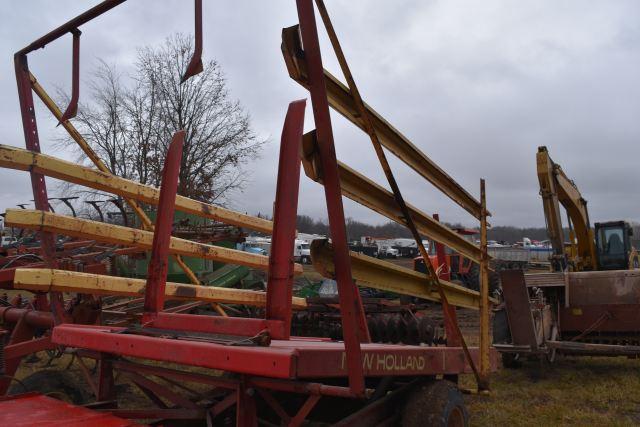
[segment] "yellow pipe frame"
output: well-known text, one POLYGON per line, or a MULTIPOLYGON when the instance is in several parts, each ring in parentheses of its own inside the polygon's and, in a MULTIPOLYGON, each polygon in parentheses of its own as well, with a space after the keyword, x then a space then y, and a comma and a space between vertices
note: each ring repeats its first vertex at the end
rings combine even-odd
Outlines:
MULTIPOLYGON (((119 177, 107 172, 103 172, 50 156, 37 153, 11 146, 0 145, 0 167, 26 171, 33 170, 50 177, 81 185, 98 190, 106 191, 124 197, 154 205, 158 204, 160 191, 158 188, 141 184, 137 182, 119 177)), ((176 196, 176 209, 187 213, 191 213, 206 218, 266 233, 272 233, 272 222, 267 220, 191 199, 183 196, 176 196)))
MULTIPOLYGON (((151 250, 153 238, 153 232, 90 220, 72 217, 36 210, 7 209, 5 219, 5 224, 14 227, 57 233, 74 237, 90 239, 112 244, 132 246, 145 250, 151 250)), ((228 263, 242 265, 267 271, 269 264, 269 258, 265 256, 212 245, 194 242, 186 239, 171 237, 169 253, 206 259, 228 263)), ((299 274, 303 272, 302 265, 295 263, 294 268, 294 273, 299 274)))
MULTIPOLYGON (((66 292, 76 292, 97 295, 117 295, 137 297, 144 294, 146 280, 93 274, 61 270, 21 268, 16 269, 13 287, 18 289, 47 292, 51 291, 66 292)), ((167 282, 165 292, 167 299, 174 300, 190 300, 214 303, 243 304, 255 306, 266 306, 266 293, 259 291, 204 286, 167 282)), ((305 298, 292 297, 292 304, 295 309, 303 309, 307 306, 305 298)))
MULTIPOLYGON (((402 213, 395 200, 393 194, 389 191, 338 160, 338 169, 342 194, 350 199, 359 203, 401 225, 405 225, 402 213)), ((478 246, 467 240, 430 216, 411 205, 407 204, 417 229, 423 235, 456 250, 476 263, 480 263, 481 257, 481 251, 478 246)), ((305 173, 312 180, 319 183, 323 183, 319 157, 314 131, 303 135, 302 163, 305 173)))
MULTIPOLYGON (((409 139, 389 123, 367 104, 364 103, 381 144, 428 181, 476 218, 480 220, 481 212, 480 203, 459 184, 413 144, 409 139)), ((283 42, 281 48, 290 77, 304 87, 309 88, 307 66, 303 53, 297 25, 283 29, 282 36, 283 42)), ((327 91, 328 100, 331 107, 362 130, 366 131, 364 121, 359 113, 355 102, 348 88, 326 70, 324 70, 324 78, 327 91)))
MULTIPOLYGON (((72 138, 100 171, 107 173, 112 173, 109 169, 90 146, 69 120, 63 120, 63 113, 38 82, 34 75, 30 73, 30 79, 31 87, 45 105, 64 127, 72 138)), ((146 213, 142 210, 134 199, 125 197, 125 201, 131 208, 140 220, 143 228, 147 230, 153 230, 154 226, 146 213)), ((179 255, 173 255, 174 259, 193 284, 199 285, 200 281, 195 274, 186 264, 179 255)), ((221 315, 227 315, 219 305, 214 303, 213 306, 221 315)))
POLYGON ((481 253, 482 257, 480 265, 480 358, 479 369, 480 373, 479 377, 478 386, 479 390, 489 390, 490 364, 490 357, 489 352, 491 344, 489 334, 490 303, 489 298, 489 258, 487 252, 487 221, 486 202, 485 181, 481 178, 480 185, 480 191, 481 205, 483 209, 480 224, 481 253))
MULTIPOLYGON (((424 273, 419 272, 355 252, 350 252, 352 275, 357 285, 421 298, 436 302, 441 302, 439 292, 435 286, 425 286, 426 279, 424 273)), ((450 305, 477 310, 480 306, 480 293, 450 282, 439 280, 450 305)), ((334 254, 331 244, 326 240, 314 240, 311 245, 311 255, 314 268, 324 277, 334 279, 335 269, 333 261, 334 254)), ((494 299, 489 299, 493 304, 498 302, 494 299)))

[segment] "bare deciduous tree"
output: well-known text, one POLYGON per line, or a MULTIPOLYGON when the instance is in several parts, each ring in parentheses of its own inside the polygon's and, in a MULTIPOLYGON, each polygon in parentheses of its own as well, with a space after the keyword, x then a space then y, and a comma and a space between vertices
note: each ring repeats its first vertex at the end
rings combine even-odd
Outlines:
MULTIPOLYGON (((231 99, 222 70, 215 60, 206 63, 203 72, 181 84, 180 80, 191 57, 192 49, 191 38, 178 34, 168 38, 161 47, 147 47, 140 49, 133 75, 126 78, 102 60, 90 83, 90 101, 82 104, 74 123, 87 141, 104 161, 114 174, 150 185, 159 186, 165 154, 172 136, 178 130, 186 130, 178 193, 186 196, 208 202, 224 203, 231 191, 242 187, 245 182, 241 168, 244 163, 257 156, 262 143, 251 130, 249 116, 237 101, 231 99)), ((65 144, 73 144, 72 140, 65 140, 65 144)))

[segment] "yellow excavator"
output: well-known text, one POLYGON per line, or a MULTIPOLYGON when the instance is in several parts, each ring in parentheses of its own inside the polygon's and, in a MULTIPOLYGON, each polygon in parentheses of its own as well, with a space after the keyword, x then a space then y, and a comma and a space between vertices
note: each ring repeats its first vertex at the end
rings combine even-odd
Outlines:
POLYGON ((494 312, 494 346, 501 354, 505 367, 515 367, 523 357, 546 357, 552 362, 558 354, 623 356, 640 357, 640 272, 637 251, 631 246, 632 228, 625 220, 596 223, 591 227, 586 201, 573 181, 569 179, 560 166, 552 161, 546 147, 539 147, 536 157, 537 171, 547 227, 553 250, 551 258, 552 272, 525 274, 519 270, 501 271, 503 304, 494 312), (560 206, 567 211, 570 243, 566 245, 560 206))
POLYGON ((587 206, 587 201, 583 198, 574 182, 568 178, 560 166, 551 159, 546 147, 540 146, 537 153, 537 174, 540 186, 540 194, 543 201, 545 220, 553 252, 550 259, 553 271, 594 271, 636 269, 640 267, 638 254, 631 244, 633 229, 629 223, 621 220, 597 223, 591 228, 587 206), (567 212, 569 231, 569 245, 565 245, 565 239, 560 208, 561 204, 567 212))

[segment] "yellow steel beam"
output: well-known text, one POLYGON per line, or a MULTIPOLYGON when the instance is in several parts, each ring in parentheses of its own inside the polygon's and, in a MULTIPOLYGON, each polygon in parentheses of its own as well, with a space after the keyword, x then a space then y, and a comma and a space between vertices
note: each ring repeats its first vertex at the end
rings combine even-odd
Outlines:
MULTIPOLYGON (((35 210, 10 209, 6 211, 5 224, 9 226, 57 233, 70 236, 95 240, 107 243, 137 247, 146 250, 151 250, 153 238, 153 232, 126 227, 35 210)), ((169 253, 212 260, 233 264, 243 265, 253 268, 268 270, 268 257, 227 248, 200 243, 181 238, 171 237, 169 253)), ((294 264, 294 273, 302 273, 302 265, 294 264)))
MULTIPOLYGON (((47 176, 99 190, 106 191, 126 198, 130 198, 157 206, 159 199, 160 189, 116 176, 108 172, 99 171, 46 155, 32 152, 12 146, 0 145, 0 167, 26 171, 32 170, 47 176)), ((176 209, 185 212, 222 222, 266 233, 272 233, 272 221, 237 212, 217 206, 178 195, 176 199, 176 209)))
MULTIPOLYGON (((470 213, 476 218, 480 220, 481 212, 480 203, 458 183, 438 166, 403 135, 374 110, 365 103, 370 119, 382 145, 449 197, 470 213)), ((290 77, 306 88, 309 88, 307 66, 301 46, 298 29, 298 25, 283 29, 282 38, 282 50, 290 77)), ((325 70, 324 74, 329 104, 338 112, 361 129, 365 130, 365 123, 348 88, 335 77, 325 70)))
MULTIPOLYGON (((401 294, 413 296, 437 302, 441 302, 439 292, 435 286, 425 286, 426 279, 424 273, 415 271, 384 261, 351 251, 352 276, 358 285, 401 294)), ((439 280, 450 305, 478 310, 480 304, 480 293, 449 282, 439 280)), ((333 259, 334 253, 331 245, 325 240, 314 240, 311 245, 311 255, 314 268, 323 276, 329 278, 334 278, 335 270, 333 259)), ((493 304, 498 302, 494 299, 489 299, 493 304)))
MULTIPOLYGON (((405 225, 402 213, 391 192, 339 161, 338 166, 341 190, 343 195, 363 205, 400 224, 405 225)), ((423 212, 409 204, 407 204, 412 217, 419 232, 425 236, 441 243, 461 253, 475 262, 480 264, 481 252, 479 247, 423 212)), ((302 161, 305 174, 311 179, 322 184, 322 174, 317 147, 313 132, 304 135, 303 142, 303 155, 302 161)))
MULTIPOLYGON (((35 291, 44 291, 75 292, 99 295, 141 296, 145 292, 146 280, 60 270, 20 268, 15 271, 14 288, 35 291)), ((266 306, 266 296, 264 292, 248 290, 213 287, 167 282, 165 290, 165 294, 168 300, 194 300, 213 303, 242 304, 257 306, 266 306)), ((304 298, 293 297, 292 304, 295 309, 303 309, 307 306, 304 298)))

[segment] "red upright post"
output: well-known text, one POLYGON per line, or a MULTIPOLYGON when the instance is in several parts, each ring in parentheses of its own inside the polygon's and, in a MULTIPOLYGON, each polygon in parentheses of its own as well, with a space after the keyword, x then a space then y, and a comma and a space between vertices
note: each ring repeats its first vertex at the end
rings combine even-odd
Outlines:
POLYGON ((153 321, 159 312, 163 310, 164 306, 166 280, 168 269, 169 248, 174 215, 175 203, 185 131, 179 131, 174 134, 168 150, 164 165, 161 187, 156 219, 151 258, 148 269, 147 284, 145 294, 143 324, 153 321))
POLYGON ((300 175, 300 150, 302 138, 306 100, 299 100, 289 104, 282 132, 274 213, 272 241, 269 266, 267 293, 266 318, 270 320, 279 320, 285 323, 285 338, 289 338, 290 333, 292 302, 293 272, 294 261, 293 256, 296 232, 296 224, 300 175))
POLYGON ((305 56, 308 64, 309 86, 312 102, 316 132, 320 153, 330 229, 334 250, 334 261, 339 298, 350 388, 355 393, 364 393, 364 380, 360 342, 370 342, 363 306, 358 290, 352 279, 351 268, 344 214, 333 135, 321 56, 312 0, 297 0, 298 13, 305 56))
MULTIPOLYGON (((34 104, 29 74, 27 55, 18 53, 14 57, 14 62, 23 127, 26 148, 37 153, 41 153, 34 104)), ((49 211, 50 209, 44 175, 34 171, 30 171, 31 182, 36 210, 49 211)), ((39 236, 41 241, 42 255, 49 268, 56 268, 57 264, 55 257, 55 234, 47 232, 40 232, 39 236)), ((65 313, 63 298, 59 292, 50 292, 51 308, 54 315, 55 324, 59 324, 70 321, 70 317, 65 313)))

